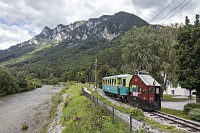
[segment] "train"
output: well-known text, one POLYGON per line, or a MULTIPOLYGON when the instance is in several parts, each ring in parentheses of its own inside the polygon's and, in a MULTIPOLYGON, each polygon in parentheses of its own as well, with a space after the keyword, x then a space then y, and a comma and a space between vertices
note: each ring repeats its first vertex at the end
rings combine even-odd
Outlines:
POLYGON ((161 86, 148 72, 144 71, 139 71, 134 74, 135 75, 128 74, 124 74, 111 76, 105 77, 102 78, 102 89, 106 95, 110 95, 119 99, 125 102, 134 107, 137 107, 144 110, 149 111, 160 110, 161 108, 161 86))

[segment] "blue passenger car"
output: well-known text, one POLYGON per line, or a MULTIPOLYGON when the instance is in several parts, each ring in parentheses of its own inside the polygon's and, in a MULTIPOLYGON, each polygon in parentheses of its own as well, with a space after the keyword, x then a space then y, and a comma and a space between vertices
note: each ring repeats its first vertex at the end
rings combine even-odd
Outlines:
POLYGON ((129 84, 131 79, 133 75, 125 74, 121 74, 123 75, 117 75, 108 77, 104 77, 102 81, 102 89, 105 93, 109 94, 110 93, 116 95, 125 96, 129 95, 129 84))

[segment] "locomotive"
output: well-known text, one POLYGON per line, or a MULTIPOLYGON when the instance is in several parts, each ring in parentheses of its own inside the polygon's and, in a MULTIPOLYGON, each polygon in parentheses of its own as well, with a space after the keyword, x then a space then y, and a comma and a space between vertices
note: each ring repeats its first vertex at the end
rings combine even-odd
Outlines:
POLYGON ((129 105, 140 108, 144 110, 160 110, 161 108, 161 100, 160 96, 161 90, 161 86, 148 72, 144 71, 138 71, 137 73, 133 75, 127 74, 116 75, 107 77, 104 77, 102 80, 102 89, 106 95, 111 95, 115 97, 119 98, 123 101, 129 102, 128 103, 129 105))

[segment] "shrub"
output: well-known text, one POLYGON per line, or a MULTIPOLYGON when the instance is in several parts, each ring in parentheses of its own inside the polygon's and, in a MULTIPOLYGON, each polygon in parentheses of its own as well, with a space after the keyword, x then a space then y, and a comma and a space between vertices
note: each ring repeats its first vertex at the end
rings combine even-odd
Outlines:
POLYGON ((61 103, 63 100, 63 98, 61 94, 59 93, 56 94, 51 97, 51 99, 52 103, 57 104, 61 103))
POLYGON ((184 108, 183 112, 187 114, 189 113, 189 111, 195 108, 200 108, 200 103, 189 103, 185 105, 184 108))
POLYGON ((29 128, 27 124, 25 123, 23 123, 21 127, 21 130, 27 130, 29 128))
POLYGON ((131 111, 131 115, 135 118, 139 120, 144 120, 144 115, 142 110, 137 108, 135 108, 131 111))
POLYGON ((200 121, 200 108, 196 108, 192 109, 189 113, 189 117, 195 120, 200 121))

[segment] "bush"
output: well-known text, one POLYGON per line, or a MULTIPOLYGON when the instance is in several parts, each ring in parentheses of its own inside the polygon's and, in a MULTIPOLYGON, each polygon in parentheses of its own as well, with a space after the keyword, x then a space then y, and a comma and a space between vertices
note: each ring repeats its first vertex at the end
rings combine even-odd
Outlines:
POLYGON ((186 114, 188 114, 190 110, 194 109, 195 108, 200 108, 200 103, 189 103, 185 105, 184 108, 183 112, 186 114))
POLYGON ((137 108, 135 108, 131 111, 131 115, 135 118, 139 120, 144 120, 144 115, 142 110, 137 108))
POLYGON ((193 109, 189 112, 189 116, 190 118, 195 120, 200 121, 200 108, 195 108, 193 109))
POLYGON ((51 97, 51 99, 52 103, 57 104, 61 103, 63 100, 63 98, 61 94, 59 93, 55 94, 51 97))
POLYGON ((21 130, 27 130, 29 128, 27 124, 25 123, 23 123, 21 127, 21 130))

